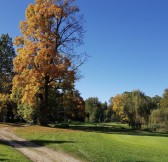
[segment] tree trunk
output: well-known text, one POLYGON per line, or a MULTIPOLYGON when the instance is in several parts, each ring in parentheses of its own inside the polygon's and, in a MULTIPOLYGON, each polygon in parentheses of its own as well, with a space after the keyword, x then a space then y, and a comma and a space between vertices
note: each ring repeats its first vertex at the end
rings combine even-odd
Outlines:
POLYGON ((39 124, 42 125, 47 125, 48 123, 47 117, 48 113, 48 87, 49 89, 48 85, 49 81, 49 77, 47 77, 49 76, 45 77, 45 81, 44 90, 41 103, 39 113, 39 124))

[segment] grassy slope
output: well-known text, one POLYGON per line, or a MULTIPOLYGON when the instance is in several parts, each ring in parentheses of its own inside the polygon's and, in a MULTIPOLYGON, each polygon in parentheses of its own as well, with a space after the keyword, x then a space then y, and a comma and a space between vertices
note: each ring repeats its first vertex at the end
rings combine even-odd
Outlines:
POLYGON ((86 161, 105 162, 164 162, 168 162, 168 138, 160 136, 154 136, 154 134, 146 133, 148 134, 133 132, 130 130, 119 129, 117 128, 119 132, 116 131, 116 129, 109 129, 118 126, 113 124, 111 127, 105 127, 107 128, 96 126, 97 127, 90 126, 86 126, 81 127, 71 127, 71 129, 63 129, 42 127, 37 126, 23 127, 15 129, 15 131, 17 134, 34 142, 51 147, 55 149, 66 151, 66 152, 76 156, 86 161), (84 131, 75 130, 71 130, 80 128, 84 131))
POLYGON ((13 148, 8 146, 5 144, 1 142, 0 143, 0 161, 11 162, 29 162, 29 160, 20 153, 13 148))

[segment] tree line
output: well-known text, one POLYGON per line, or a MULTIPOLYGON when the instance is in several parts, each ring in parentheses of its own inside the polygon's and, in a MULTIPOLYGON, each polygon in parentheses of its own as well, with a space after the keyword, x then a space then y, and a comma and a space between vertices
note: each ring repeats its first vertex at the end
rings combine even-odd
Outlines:
POLYGON ((165 89, 165 90, 162 97, 161 97, 157 95, 153 97, 149 97, 139 90, 135 90, 131 92, 125 92, 121 94, 116 95, 115 97, 111 97, 109 101, 109 104, 100 102, 97 97, 93 97, 89 98, 85 101, 85 110, 87 114, 86 119, 86 121, 93 122, 115 122, 128 123, 131 128, 136 129, 141 129, 143 125, 144 126, 149 129, 153 131, 160 131, 167 132, 168 130, 168 89, 165 89))
MULTIPOLYGON (((50 87, 48 94, 48 111, 46 115, 47 123, 56 122, 57 123, 70 120, 88 122, 94 123, 101 122, 115 122, 128 123, 131 128, 136 129, 141 129, 145 124, 149 129, 157 131, 168 131, 168 89, 165 89, 162 97, 157 95, 153 97, 149 97, 139 90, 135 90, 131 92, 126 92, 122 93, 110 98, 109 102, 102 103, 97 97, 91 97, 85 100, 81 96, 79 91, 74 89, 74 87, 69 89, 65 91, 61 91, 56 87, 50 87)), ((16 56, 12 41, 8 34, 2 34, 0 37, 0 57, 2 58, 0 62, 0 117, 0 121, 14 122, 19 121, 32 121, 37 124, 38 122, 39 113, 42 102, 40 101, 42 96, 38 93, 36 94, 35 99, 36 107, 23 102, 21 100, 23 96, 22 91, 22 86, 18 87, 13 92, 13 79, 17 76, 13 70, 13 60, 16 56)))
POLYGON ((134 129, 141 129, 142 125, 148 125, 153 130, 161 131, 167 129, 168 113, 167 109, 168 95, 168 90, 165 90, 163 97, 156 96, 152 97, 147 96, 142 92, 138 90, 117 95, 111 98, 109 103, 101 103, 97 97, 91 97, 85 100, 81 97, 80 93, 75 87, 75 82, 81 78, 79 67, 84 63, 87 58, 85 55, 75 51, 76 47, 79 47, 83 42, 83 36, 84 32, 83 25, 83 17, 79 13, 79 8, 74 4, 75 0, 59 0, 55 1, 49 0, 35 0, 35 2, 29 5, 26 11, 26 20, 20 22, 20 30, 22 35, 15 38, 14 44, 16 47, 16 53, 14 49, 12 40, 8 34, 1 34, 0 39, 0 121, 14 122, 19 121, 31 121, 36 124, 45 125, 52 122, 61 122, 70 120, 74 120, 90 122, 111 122, 111 121, 127 123, 134 129))

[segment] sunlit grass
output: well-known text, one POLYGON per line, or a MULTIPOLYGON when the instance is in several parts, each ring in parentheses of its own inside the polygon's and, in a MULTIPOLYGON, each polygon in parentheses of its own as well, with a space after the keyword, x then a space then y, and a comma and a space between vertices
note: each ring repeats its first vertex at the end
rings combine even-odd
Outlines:
MULTIPOLYGON (((9 146, 8 145, 8 144, 0 140, 0 161, 11 162, 27 162, 31 161, 29 160, 22 154, 18 151, 17 151, 13 148, 9 146)), ((3 127, 8 127, 12 128, 12 126, 11 126, 12 124, 6 124, 0 123, 0 128, 3 127)))
POLYGON ((26 157, 19 152, 17 151, 13 148, 9 146, 8 146, 4 143, 0 141, 0 161, 11 162, 30 162, 26 157))
POLYGON ((92 130, 90 124, 87 130, 87 125, 80 127, 82 128, 84 127, 83 131, 79 131, 79 123, 77 129, 74 125, 68 129, 62 129, 45 127, 35 126, 15 128, 15 132, 19 135, 36 143, 50 147, 57 150, 61 150, 73 155, 86 161, 105 162, 133 162, 137 161, 146 162, 168 162, 168 137, 154 136, 155 134, 146 133, 142 132, 132 132, 132 130, 123 131, 121 130, 125 128, 119 129, 124 126, 115 125, 117 130, 114 129, 114 124, 113 124, 113 129, 107 129, 107 133, 103 127, 91 125, 94 129, 92 130))

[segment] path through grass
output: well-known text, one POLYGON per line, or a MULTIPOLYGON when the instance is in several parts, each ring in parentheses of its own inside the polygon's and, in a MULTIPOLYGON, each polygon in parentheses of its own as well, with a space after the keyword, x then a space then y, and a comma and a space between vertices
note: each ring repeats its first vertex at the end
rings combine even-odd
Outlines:
POLYGON ((13 148, 6 145, 6 143, 3 143, 1 140, 0 142, 0 161, 11 162, 30 162, 26 157, 19 152, 17 151, 13 148))
POLYGON ((86 161, 99 162, 139 162, 168 162, 168 137, 164 137, 157 134, 153 134, 145 132, 133 132, 132 130, 128 130, 121 127, 114 129, 111 125, 110 127, 89 125, 81 126, 82 131, 80 131, 80 125, 76 126, 73 126, 68 129, 62 129, 45 127, 35 126, 24 127, 16 128, 15 131, 18 135, 30 140, 33 142, 50 147, 54 149, 61 150, 73 155, 86 161), (112 127, 113 129, 109 128, 112 127))

